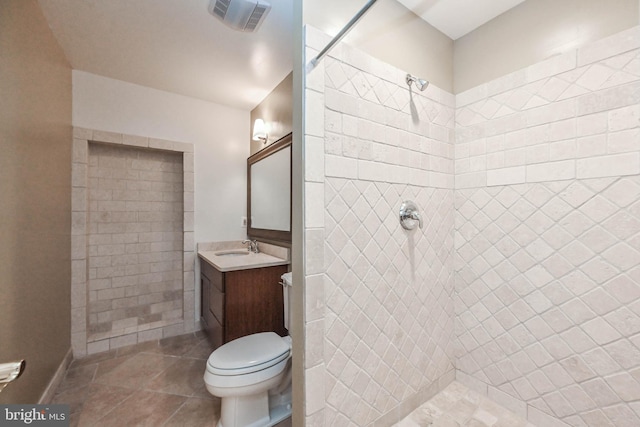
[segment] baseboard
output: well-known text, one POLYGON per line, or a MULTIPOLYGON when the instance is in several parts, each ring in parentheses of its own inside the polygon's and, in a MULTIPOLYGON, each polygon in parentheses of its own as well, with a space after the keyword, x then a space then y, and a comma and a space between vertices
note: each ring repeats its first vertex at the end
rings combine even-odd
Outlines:
POLYGON ((61 362, 59 366, 39 400, 37 404, 47 404, 51 402, 54 396, 56 390, 64 378, 67 369, 71 362, 73 358, 73 353, 71 348, 70 348, 61 362))

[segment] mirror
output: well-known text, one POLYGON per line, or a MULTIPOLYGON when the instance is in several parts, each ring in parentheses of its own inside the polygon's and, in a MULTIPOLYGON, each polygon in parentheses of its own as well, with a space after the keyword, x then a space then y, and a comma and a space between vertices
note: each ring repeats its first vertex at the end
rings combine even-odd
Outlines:
POLYGON ((252 238, 259 238, 282 242, 291 242, 291 149, 292 135, 289 134, 255 154, 247 159, 247 180, 248 184, 247 201, 248 235, 252 238))

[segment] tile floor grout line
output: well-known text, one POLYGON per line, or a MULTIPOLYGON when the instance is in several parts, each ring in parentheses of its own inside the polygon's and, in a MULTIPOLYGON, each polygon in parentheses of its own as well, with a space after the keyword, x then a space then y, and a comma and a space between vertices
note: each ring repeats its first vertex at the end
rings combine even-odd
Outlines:
POLYGON ((189 399, 190 398, 187 398, 162 424, 162 426, 168 425, 167 424, 168 422, 172 420, 172 419, 187 403, 189 399))

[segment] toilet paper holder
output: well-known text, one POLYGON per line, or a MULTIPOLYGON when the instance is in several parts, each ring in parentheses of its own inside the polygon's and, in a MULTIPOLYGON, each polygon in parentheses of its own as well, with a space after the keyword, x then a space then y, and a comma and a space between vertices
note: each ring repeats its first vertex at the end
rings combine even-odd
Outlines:
POLYGON ((16 361, 7 363, 0 363, 0 393, 7 384, 17 379, 24 371, 26 364, 25 360, 16 361))

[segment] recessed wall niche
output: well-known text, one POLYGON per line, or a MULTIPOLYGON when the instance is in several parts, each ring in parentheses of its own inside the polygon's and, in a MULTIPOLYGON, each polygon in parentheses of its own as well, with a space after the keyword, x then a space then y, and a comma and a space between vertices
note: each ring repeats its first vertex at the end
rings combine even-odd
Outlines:
POLYGON ((193 217, 194 205, 193 144, 79 128, 74 128, 72 183, 72 346, 76 357, 196 330, 195 323, 193 217))

